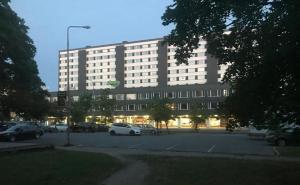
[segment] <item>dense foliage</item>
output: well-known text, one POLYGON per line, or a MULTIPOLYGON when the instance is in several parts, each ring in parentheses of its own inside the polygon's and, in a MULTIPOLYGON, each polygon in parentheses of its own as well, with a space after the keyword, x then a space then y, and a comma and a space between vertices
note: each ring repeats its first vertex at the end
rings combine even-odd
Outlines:
POLYGON ((104 120, 100 120, 105 122, 103 123, 107 123, 107 122, 112 120, 112 115, 116 104, 116 100, 112 98, 109 98, 109 92, 111 92, 107 89, 105 89, 100 95, 98 98, 97 96, 94 102, 94 108, 95 110, 99 115, 104 117, 104 120))
POLYGON ((195 102, 191 104, 190 119, 196 131, 198 131, 198 125, 201 124, 205 124, 205 122, 208 117, 207 112, 206 114, 204 108, 200 102, 195 102))
POLYGON ((218 58, 220 64, 231 64, 223 80, 231 85, 233 92, 226 101, 224 106, 228 115, 234 115, 237 121, 245 125, 251 123, 273 125, 288 121, 294 123, 299 123, 300 95, 299 90, 300 72, 300 20, 300 1, 288 0, 249 0, 245 1, 225 0, 221 1, 213 0, 174 0, 174 4, 169 6, 162 18, 164 25, 174 24, 175 28, 167 38, 169 43, 178 46, 175 57, 179 63, 187 63, 187 59, 198 45, 199 39, 203 39, 207 41, 207 49, 208 53, 218 58))
POLYGON ((73 101, 71 104, 70 110, 71 118, 72 122, 78 123, 80 122, 84 122, 86 117, 87 117, 92 106, 93 101, 92 99, 92 95, 88 93, 85 93, 80 95, 78 101, 73 101))
POLYGON ((19 18, 15 12, 9 7, 9 0, 1 0, 0 3, 0 114, 2 118, 9 119, 11 112, 14 112, 18 115, 26 119, 41 119, 47 113, 49 106, 47 101, 45 98, 49 95, 47 91, 42 89, 43 83, 38 75, 38 69, 35 61, 34 60, 36 49, 31 38, 27 35, 28 29, 23 19, 19 18))
POLYGON ((172 119, 174 119, 174 113, 170 105, 170 101, 167 99, 162 99, 156 98, 149 102, 149 103, 146 110, 149 115, 151 120, 155 121, 157 130, 159 125, 163 120, 166 124, 168 130, 168 121, 172 119))

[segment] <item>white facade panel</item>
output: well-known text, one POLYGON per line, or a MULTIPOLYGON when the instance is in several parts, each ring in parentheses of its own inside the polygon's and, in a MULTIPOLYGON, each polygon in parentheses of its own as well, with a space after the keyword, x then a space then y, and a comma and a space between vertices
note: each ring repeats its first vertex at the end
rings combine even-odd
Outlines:
MULTIPOLYGON (((78 50, 70 50, 69 53, 69 77, 70 90, 78 90, 78 50)), ((68 78, 67 69, 67 64, 68 66, 67 59, 67 52, 65 51, 59 53, 59 91, 66 91, 67 89, 67 76, 68 78)))
POLYGON ((125 49, 125 56, 124 61, 125 59, 124 70, 124 88, 150 87, 154 87, 158 85, 158 42, 161 40, 155 40, 153 41, 137 42, 124 45, 125 49))
POLYGON ((205 54, 206 50, 205 46, 206 42, 204 41, 200 41, 199 44, 199 48, 195 50, 194 51, 194 55, 188 59, 188 64, 183 64, 177 65, 176 62, 177 62, 174 57, 175 57, 175 53, 176 47, 172 46, 168 46, 168 55, 167 53, 168 59, 168 73, 167 78, 168 76, 168 80, 167 84, 170 86, 177 85, 186 85, 199 84, 203 84, 207 82, 206 77, 207 73, 206 68, 207 67, 206 60, 207 58, 205 54))
POLYGON ((107 82, 110 81, 115 81, 116 79, 116 75, 115 71, 116 65, 116 45, 111 45, 113 46, 109 46, 92 48, 87 49, 86 74, 86 89, 90 90, 97 89, 101 89, 112 88, 112 86, 108 85, 107 82))

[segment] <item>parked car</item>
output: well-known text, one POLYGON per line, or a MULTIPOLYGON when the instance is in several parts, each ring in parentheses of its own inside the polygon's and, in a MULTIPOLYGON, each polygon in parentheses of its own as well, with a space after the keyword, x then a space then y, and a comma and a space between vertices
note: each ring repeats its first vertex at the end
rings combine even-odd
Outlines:
POLYGON ((275 144, 279 146, 294 145, 300 144, 300 128, 296 127, 294 128, 285 128, 268 132, 266 136, 267 143, 268 142, 272 144, 275 144))
POLYGON ((95 127, 96 131, 99 132, 107 132, 109 130, 109 126, 105 124, 96 124, 95 127))
POLYGON ((58 123, 60 124, 52 125, 49 127, 54 128, 58 130, 56 131, 63 132, 67 131, 68 127, 68 125, 64 123, 58 123))
POLYGON ((42 126, 41 129, 45 132, 51 133, 58 132, 58 129, 54 127, 48 126, 42 126))
POLYGON ((141 128, 141 133, 144 134, 156 134, 157 131, 155 127, 150 124, 137 124, 139 125, 135 125, 141 128))
POLYGON ((1 122, 0 127, 0 132, 3 131, 7 130, 9 127, 9 125, 7 124, 2 124, 1 122))
POLYGON ((118 135, 116 134, 125 135, 141 135, 141 129, 138 127, 125 123, 113 123, 111 127, 110 126, 109 131, 110 135, 118 135))
POLYGON ((97 124, 93 123, 79 122, 81 123, 77 123, 71 126, 72 133, 73 132, 95 132, 96 130, 96 125, 97 124))
POLYGON ((28 125, 17 125, 13 126, 4 131, 0 132, 0 139, 3 140, 7 140, 13 142, 17 140, 21 140, 31 138, 39 139, 42 134, 43 136, 43 131, 37 127, 36 126, 28 125))
POLYGON ((249 127, 249 131, 248 135, 254 137, 265 138, 266 136, 267 131, 268 133, 268 127, 265 125, 256 126, 250 125, 249 127))

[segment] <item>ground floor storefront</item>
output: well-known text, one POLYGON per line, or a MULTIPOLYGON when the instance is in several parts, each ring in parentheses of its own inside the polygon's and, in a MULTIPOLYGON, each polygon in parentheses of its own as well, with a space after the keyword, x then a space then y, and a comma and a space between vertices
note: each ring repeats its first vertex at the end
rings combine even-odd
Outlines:
MULTIPOLYGON (((122 123, 141 124, 150 124, 154 126, 155 126, 155 121, 151 120, 149 115, 115 115, 112 120, 108 121, 108 123, 114 122, 117 123, 122 123)), ((189 115, 180 115, 173 119, 174 120, 169 120, 168 125, 168 127, 173 128, 191 128, 195 125, 193 125, 189 115)), ((198 127, 204 127, 208 128, 219 127, 224 127, 226 124, 226 120, 225 120, 221 118, 217 115, 212 115, 207 118, 205 122, 201 123, 198 124, 198 127)), ((87 122, 95 122, 99 124, 104 123, 104 118, 101 116, 87 116, 85 120, 87 122)), ((54 117, 49 117, 46 123, 48 125, 52 125, 58 122, 56 118, 54 117)), ((68 119, 64 118, 59 120, 60 123, 67 123, 67 120, 68 119)), ((166 123, 162 122, 160 126, 162 127, 166 127, 166 123)))

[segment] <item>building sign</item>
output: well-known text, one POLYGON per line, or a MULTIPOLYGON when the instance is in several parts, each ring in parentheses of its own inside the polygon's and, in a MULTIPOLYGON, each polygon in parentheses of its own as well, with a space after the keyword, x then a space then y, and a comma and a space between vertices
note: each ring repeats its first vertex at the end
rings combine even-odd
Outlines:
POLYGON ((121 81, 109 81, 108 80, 107 85, 109 85, 115 88, 118 86, 119 86, 120 82, 121 81))

